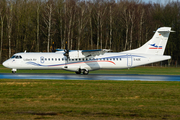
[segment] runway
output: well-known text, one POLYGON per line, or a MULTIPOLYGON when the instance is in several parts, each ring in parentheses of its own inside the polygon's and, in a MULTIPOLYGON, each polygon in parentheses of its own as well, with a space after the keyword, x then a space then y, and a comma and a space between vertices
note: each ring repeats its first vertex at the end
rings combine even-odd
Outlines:
POLYGON ((18 73, 14 74, 10 73, 0 73, 0 79, 32 79, 49 80, 109 80, 126 81, 133 81, 137 80, 144 81, 180 81, 180 75, 148 75, 130 74, 94 74, 84 75, 68 74, 64 74, 58 73, 60 74, 53 73, 55 74, 49 73, 51 74, 41 74, 37 73, 32 74, 24 73, 18 73))

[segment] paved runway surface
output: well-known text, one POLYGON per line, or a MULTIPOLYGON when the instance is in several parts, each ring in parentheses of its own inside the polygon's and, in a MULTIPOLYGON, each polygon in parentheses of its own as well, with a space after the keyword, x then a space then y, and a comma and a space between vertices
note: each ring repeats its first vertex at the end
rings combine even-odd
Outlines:
POLYGON ((85 75, 67 74, 36 74, 18 73, 14 74, 8 73, 0 73, 0 79, 42 79, 61 80, 117 80, 132 81, 136 80, 145 81, 180 81, 180 75, 147 75, 129 74, 93 74, 85 75))

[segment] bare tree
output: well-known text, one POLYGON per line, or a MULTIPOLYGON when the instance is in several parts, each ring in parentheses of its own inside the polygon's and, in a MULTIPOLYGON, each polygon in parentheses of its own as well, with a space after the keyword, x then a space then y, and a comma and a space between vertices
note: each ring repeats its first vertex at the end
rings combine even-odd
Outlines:
POLYGON ((126 32, 125 36, 126 34, 125 38, 126 36, 125 40, 124 49, 125 51, 127 49, 128 41, 129 25, 129 15, 130 13, 127 7, 128 6, 126 6, 123 11, 123 15, 124 23, 126 31, 125 34, 126 32))
POLYGON ((9 3, 9 6, 7 10, 8 14, 6 15, 7 21, 8 35, 9 49, 9 59, 11 56, 11 38, 12 26, 12 22, 13 14, 12 16, 13 5, 11 0, 9 3))
POLYGON ((3 31, 4 25, 4 17, 2 11, 3 13, 3 9, 1 7, 0 11, 0 15, 1 25, 1 39, 0 52, 0 62, 2 62, 2 57, 3 43, 3 37, 4 29, 3 31))
POLYGON ((110 28, 109 35, 110 33, 109 42, 109 47, 111 50, 112 40, 112 6, 110 4, 110 11, 109 9, 110 19, 110 24, 109 22, 110 26, 110 28))
POLYGON ((99 26, 100 16, 100 3, 98 3, 97 14, 97 49, 99 49, 99 41, 100 37, 99 35, 100 29, 99 31, 100 27, 99 28, 100 24, 99 26))
POLYGON ((64 5, 64 36, 63 45, 60 45, 64 47, 62 48, 65 48, 65 44, 66 42, 65 41, 67 40, 66 36, 67 28, 66 23, 67 25, 67 0, 64 5))
POLYGON ((92 3, 90 2, 88 2, 88 9, 89 11, 88 10, 89 14, 88 18, 89 16, 88 20, 89 19, 90 33, 90 39, 91 49, 93 49, 93 28, 92 24, 93 26, 92 21, 92 3))
POLYGON ((20 24, 21 16, 20 18, 21 14, 21 8, 22 4, 21 6, 21 1, 16 0, 18 1, 15 2, 14 9, 15 14, 14 12, 15 16, 14 18, 15 20, 16 25, 15 23, 16 27, 16 33, 17 31, 16 36, 16 50, 14 51, 19 52, 20 45, 19 44, 20 29, 20 24))
POLYGON ((85 1, 84 1, 80 4, 79 5, 79 14, 78 19, 79 17, 78 21, 78 25, 79 23, 78 28, 78 34, 79 32, 78 40, 78 44, 77 49, 79 50, 80 49, 80 45, 83 34, 83 30, 85 27, 87 23, 87 16, 85 14, 86 10, 85 12, 86 8, 85 1))
POLYGON ((44 11, 45 9, 45 13, 43 15, 44 23, 46 24, 47 32, 47 52, 51 51, 50 50, 50 46, 51 36, 52 29, 51 31, 52 27, 52 15, 53 11, 52 4, 51 2, 53 1, 49 1, 45 6, 44 11))
POLYGON ((143 18, 144 20, 144 12, 145 14, 144 8, 140 7, 139 8, 140 17, 139 26, 139 48, 141 46, 142 42, 142 28, 144 27, 142 27, 144 23, 143 18))
POLYGON ((135 20, 135 10, 131 9, 129 16, 131 24, 130 31, 130 40, 129 49, 133 48, 132 47, 132 45, 133 39, 132 41, 133 37, 133 32, 135 20))
POLYGON ((58 23, 59 27, 58 25, 59 29, 59 35, 60 39, 61 49, 63 49, 65 44, 64 42, 63 35, 63 24, 64 26, 63 21, 64 16, 62 15, 64 15, 63 12, 65 4, 63 1, 64 0, 57 0, 57 1, 56 5, 57 3, 56 7, 58 16, 57 14, 58 18, 59 25, 58 23))
POLYGON ((103 38, 103 27, 104 21, 102 20, 106 20, 102 18, 104 17, 106 16, 104 16, 106 12, 107 6, 103 6, 105 7, 101 9, 99 18, 100 32, 100 38, 101 44, 101 48, 102 50, 103 38))
POLYGON ((52 12, 52 4, 48 5, 47 6, 49 10, 48 15, 48 37, 47 48, 47 52, 49 52, 49 48, 50 44, 49 46, 50 42, 51 37, 50 39, 51 35, 51 26, 52 12))
POLYGON ((36 40, 37 38, 36 43, 36 51, 39 52, 39 48, 40 44, 39 42, 40 42, 39 36, 40 28, 40 1, 37 2, 36 15, 36 19, 37 23, 36 30, 36 40))
POLYGON ((71 32, 71 36, 70 49, 73 49, 73 41, 74 33, 74 29, 72 28, 74 28, 76 23, 75 18, 76 20, 76 14, 75 14, 77 10, 76 11, 76 6, 74 6, 72 20, 72 25, 71 32))
POLYGON ((69 19, 68 24, 68 34, 67 38, 68 42, 68 48, 70 48, 70 44, 72 44, 70 42, 71 38, 71 34, 72 30, 71 32, 73 20, 73 7, 71 4, 69 8, 68 6, 68 12, 67 10, 68 14, 67 15, 69 19))

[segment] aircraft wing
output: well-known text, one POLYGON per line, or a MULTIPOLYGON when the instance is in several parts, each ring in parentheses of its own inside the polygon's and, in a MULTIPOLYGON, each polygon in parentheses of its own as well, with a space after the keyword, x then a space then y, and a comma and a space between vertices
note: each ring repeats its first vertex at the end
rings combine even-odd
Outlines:
MULTIPOLYGON (((69 50, 69 57, 70 59, 79 58, 92 57, 100 55, 104 55, 103 54, 108 52, 112 50, 109 49, 96 49, 92 50, 69 50)), ((56 52, 60 52, 64 53, 64 49, 56 49, 56 52)))
POLYGON ((95 49, 93 50, 82 50, 82 55, 84 55, 86 57, 94 56, 103 55, 103 54, 108 52, 112 50, 108 49, 95 49))

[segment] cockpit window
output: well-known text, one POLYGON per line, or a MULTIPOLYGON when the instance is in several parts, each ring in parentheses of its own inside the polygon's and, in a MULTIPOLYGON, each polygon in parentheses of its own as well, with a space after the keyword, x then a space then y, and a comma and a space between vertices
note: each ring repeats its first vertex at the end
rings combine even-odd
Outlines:
POLYGON ((22 59, 22 56, 18 55, 14 55, 10 58, 21 59, 22 59))
POLYGON ((15 58, 16 56, 13 55, 11 58, 15 58))

